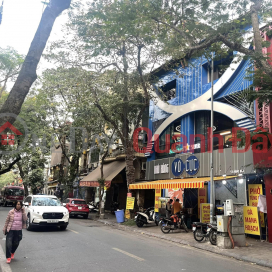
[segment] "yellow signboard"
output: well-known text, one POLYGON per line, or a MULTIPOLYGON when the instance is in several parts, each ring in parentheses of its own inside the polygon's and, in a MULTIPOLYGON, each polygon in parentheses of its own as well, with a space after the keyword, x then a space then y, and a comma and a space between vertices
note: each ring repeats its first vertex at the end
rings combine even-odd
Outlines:
POLYGON ((210 204, 208 203, 202 203, 200 206, 200 221, 203 223, 209 223, 210 221, 210 204))
POLYGON ((134 205, 135 197, 127 197, 126 209, 128 210, 133 209, 134 209, 134 205))
POLYGON ((161 189, 155 189, 155 201, 154 210, 155 212, 159 212, 159 206, 160 202, 159 198, 161 197, 161 189))
MULTIPOLYGON (((249 184, 248 186, 249 202, 249 206, 257 207, 260 193, 262 195, 263 193, 262 184, 249 184)), ((265 227, 264 215, 261 211, 260 214, 261 227, 265 227)))
POLYGON ((130 219, 130 211, 129 210, 125 210, 125 218, 130 219))
POLYGON ((244 215, 244 227, 245 233, 250 234, 256 235, 260 235, 260 229, 259 220, 258 211, 257 207, 249 206, 245 206, 243 207, 244 215))
POLYGON ((204 188, 199 188, 198 191, 198 218, 200 218, 200 205, 203 203, 207 203, 207 185, 205 185, 204 188))

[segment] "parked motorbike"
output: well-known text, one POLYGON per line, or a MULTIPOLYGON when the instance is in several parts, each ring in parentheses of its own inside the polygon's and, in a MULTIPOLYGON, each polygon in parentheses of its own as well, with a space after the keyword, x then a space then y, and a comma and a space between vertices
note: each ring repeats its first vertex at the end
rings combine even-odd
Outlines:
POLYGON ((111 205, 111 213, 114 214, 115 214, 115 210, 116 212, 119 208, 119 203, 117 202, 112 202, 111 205))
POLYGON ((170 230, 175 230, 179 228, 182 229, 182 228, 187 232, 189 231, 186 224, 185 223, 185 215, 182 213, 178 213, 176 214, 171 216, 170 219, 166 218, 161 218, 161 231, 166 234, 170 232, 170 230))
POLYGON ((208 228, 207 230, 209 233, 209 239, 211 244, 213 245, 217 245, 217 225, 213 224, 208 224, 208 228))
POLYGON ((99 202, 95 203, 94 202, 93 200, 92 202, 89 202, 88 204, 90 213, 91 212, 98 212, 99 210, 99 202))
POLYGON ((207 223, 195 222, 194 222, 192 226, 193 236, 194 234, 194 239, 199 242, 203 241, 204 238, 209 237, 208 225, 207 223))
POLYGON ((151 207, 142 212, 137 212, 134 221, 135 221, 137 226, 139 227, 143 227, 143 225, 153 223, 153 222, 158 226, 159 221, 155 213, 154 208, 155 207, 151 207))

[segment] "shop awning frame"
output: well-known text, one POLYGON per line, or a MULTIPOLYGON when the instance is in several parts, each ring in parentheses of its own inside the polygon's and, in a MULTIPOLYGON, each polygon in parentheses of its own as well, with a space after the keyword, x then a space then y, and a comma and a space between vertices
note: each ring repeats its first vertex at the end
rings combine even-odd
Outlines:
MULTIPOLYGON (((126 165, 125 161, 114 161, 103 165, 103 173, 105 180, 105 185, 108 189, 111 185, 111 181, 126 167, 126 165)), ((101 170, 99 165, 96 169, 82 179, 79 184, 80 187, 99 187, 100 185, 98 181, 98 180, 101 176, 101 170)))
MULTIPOLYGON (((204 183, 210 181, 210 177, 205 177, 201 178, 194 178, 180 179, 160 180, 130 184, 129 187, 130 190, 139 189, 176 189, 181 188, 185 189, 190 188, 204 188, 204 183)), ((216 181, 230 179, 236 178, 236 176, 228 176, 226 177, 214 177, 214 181, 216 181)))

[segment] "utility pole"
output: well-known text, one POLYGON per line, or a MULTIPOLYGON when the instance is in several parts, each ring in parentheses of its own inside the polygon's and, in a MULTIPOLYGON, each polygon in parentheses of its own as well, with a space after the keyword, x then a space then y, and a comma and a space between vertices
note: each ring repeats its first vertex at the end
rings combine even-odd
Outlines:
POLYGON ((210 143, 211 152, 210 153, 210 223, 213 223, 214 220, 213 220, 215 205, 215 190, 213 174, 213 133, 214 119, 213 104, 214 86, 213 82, 214 78, 214 53, 212 53, 211 75, 211 124, 210 143))

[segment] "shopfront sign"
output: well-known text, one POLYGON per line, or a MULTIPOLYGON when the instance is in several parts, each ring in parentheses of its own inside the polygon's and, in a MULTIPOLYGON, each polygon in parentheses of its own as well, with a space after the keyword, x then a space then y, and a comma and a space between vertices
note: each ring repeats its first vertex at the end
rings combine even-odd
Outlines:
POLYGON ((259 235, 260 235, 260 228, 258 211, 257 207, 249 206, 245 206, 243 207, 244 217, 244 229, 246 234, 259 235))
POLYGON ((162 189, 156 189, 155 192, 155 201, 154 210, 155 212, 159 212, 160 204, 161 190, 162 189))
POLYGON ((135 197, 127 197, 126 209, 128 210, 133 209, 134 209, 134 205, 135 197))
POLYGON ((185 166, 183 162, 180 158, 176 158, 172 163, 172 167, 171 168, 173 169, 171 169, 174 176, 178 177, 179 176, 184 172, 185 168, 185 166))
POLYGON ((199 160, 194 156, 190 156, 186 161, 185 165, 186 171, 188 174, 193 176, 196 175, 199 169, 199 160))
MULTIPOLYGON (((210 175, 210 153, 206 152, 204 153, 197 153, 193 154, 185 153, 177 154, 173 157, 169 155, 169 157, 148 161, 146 164, 146 180, 153 180, 177 178, 181 177, 185 178, 192 177, 206 177, 210 175), (184 170, 182 169, 184 164, 184 170)), ((236 170, 241 169, 238 173, 246 174, 253 173, 253 157, 251 148, 247 153, 237 153, 233 154, 231 148, 223 148, 223 153, 219 153, 219 150, 214 150, 214 158, 217 158, 214 161, 214 169, 217 169, 219 175, 232 175, 237 172, 236 170)))
MULTIPOLYGON (((249 202, 249 206, 257 207, 259 198, 259 195, 263 195, 263 193, 262 184, 249 184, 248 187, 249 202)), ((264 214, 265 213, 259 212, 260 214, 261 227, 265 227, 264 214)))
POLYGON ((209 223, 210 221, 210 204, 208 203, 203 203, 202 205, 201 203, 200 210, 200 221, 203 223, 209 223))
POLYGON ((155 165, 154 168, 154 174, 162 174, 169 173, 169 164, 163 164, 161 165, 155 165))

